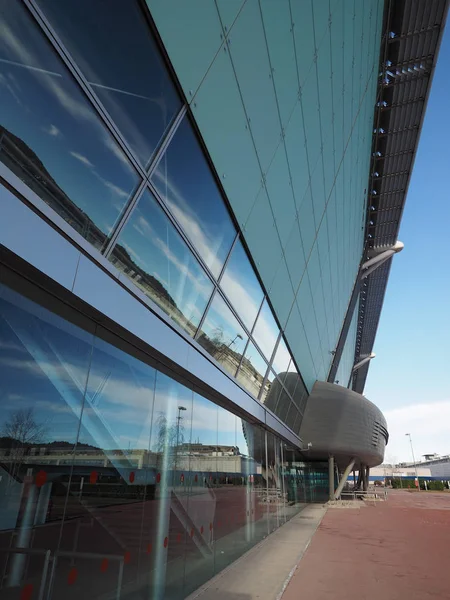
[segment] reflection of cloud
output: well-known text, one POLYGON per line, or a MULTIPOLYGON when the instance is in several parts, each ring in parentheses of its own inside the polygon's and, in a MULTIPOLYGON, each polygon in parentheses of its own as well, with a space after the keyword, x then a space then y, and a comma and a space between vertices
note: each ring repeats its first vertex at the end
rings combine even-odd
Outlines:
POLYGON ((195 437, 195 433, 197 430, 210 431, 214 431, 218 428, 220 433, 235 433, 236 429, 236 417, 231 413, 219 408, 219 423, 217 427, 217 414, 218 408, 211 403, 202 402, 202 404, 195 402, 192 418, 192 426, 193 438, 195 437))
POLYGON ((70 151, 70 155, 72 156, 88 167, 93 168, 94 165, 90 162, 88 158, 83 155, 73 151, 70 151))
POLYGON ((59 137, 61 134, 60 130, 54 125, 53 124, 49 124, 51 125, 47 128, 43 127, 42 129, 49 135, 53 137, 59 137))
POLYGON ((25 107, 21 100, 13 88, 13 87, 9 82, 4 75, 0 73, 0 84, 4 86, 10 93, 18 105, 24 108, 26 108, 25 107))
POLYGON ((129 197, 129 193, 118 186, 107 180, 103 179, 102 180, 105 186, 109 189, 115 194, 119 196, 124 198, 128 198, 129 197))
POLYGON ((135 252, 133 248, 126 243, 125 242, 121 242, 121 243, 130 256, 133 258, 134 262, 135 262, 143 268, 145 268, 145 262, 141 257, 140 255, 135 252))
MULTIPOLYGON (((176 268, 179 273, 184 275, 185 279, 189 279, 199 294, 204 297, 210 293, 210 287, 204 275, 200 273, 196 276, 192 270, 194 263, 190 259, 190 255, 186 249, 184 254, 185 262, 179 259, 177 255, 170 249, 166 241, 160 238, 147 219, 141 214, 137 213, 138 217, 133 224, 133 228, 146 240, 151 242, 167 259, 176 268)), ((139 257, 141 267, 145 269, 149 274, 153 270, 139 257)), ((173 290, 173 286, 166 286, 172 295, 177 293, 173 290)), ((184 283, 183 289, 179 291, 182 296, 185 292, 184 283)), ((129 250, 128 246, 125 247, 129 250)))
POLYGON ((223 236, 215 235, 214 237, 204 230, 201 225, 203 219, 194 212, 191 204, 187 201, 172 182, 167 178, 162 170, 158 169, 154 176, 160 182, 157 186, 163 196, 173 215, 192 241, 205 262, 216 275, 218 273, 222 265, 218 260, 216 255, 223 241, 223 236), (168 193, 163 193, 164 188, 168 190, 168 193))
MULTIPOLYGON (((35 62, 35 57, 25 46, 20 36, 15 34, 7 23, 2 22, 2 40, 9 50, 24 66, 29 67, 29 73, 35 77, 40 85, 44 85, 65 110, 69 114, 76 119, 86 121, 91 125, 93 129, 89 132, 90 136, 94 136, 94 129, 95 129, 102 142, 121 162, 126 167, 128 171, 135 172, 133 168, 123 153, 104 126, 97 115, 87 102, 80 95, 78 100, 77 95, 70 93, 69 90, 64 88, 64 80, 61 84, 62 75, 59 73, 52 73, 37 69, 32 66, 35 62)), ((22 26, 18 21, 18 28, 22 26)))
POLYGON ((227 267, 221 281, 221 285, 235 309, 239 311, 239 314, 245 324, 250 328, 252 326, 262 299, 262 292, 257 304, 254 299, 241 283, 239 272, 235 272, 228 268, 227 267))

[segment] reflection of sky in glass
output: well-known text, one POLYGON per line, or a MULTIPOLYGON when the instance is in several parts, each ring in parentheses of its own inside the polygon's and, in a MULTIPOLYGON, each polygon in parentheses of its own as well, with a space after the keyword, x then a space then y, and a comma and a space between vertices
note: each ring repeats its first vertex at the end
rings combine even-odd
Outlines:
MULTIPOLYGON (((13 137, 11 142, 15 145, 14 156, 18 166, 30 161, 44 173, 41 180, 48 180, 45 169, 70 199, 62 201, 70 206, 70 201, 86 213, 103 232, 108 234, 138 181, 136 174, 119 148, 106 130, 25 9, 20 3, 4 1, 2 32, 0 38, 0 106, 2 117, 1 126, 19 138, 19 143, 13 137), (25 153, 27 158, 17 158, 25 153), (21 139, 27 146, 20 144, 21 139)), ((50 204, 57 210, 61 210, 55 201, 50 204)), ((42 194, 45 201, 49 203, 48 194, 42 194)), ((46 182, 43 187, 52 186, 46 182)), ((5 160, 1 151, 0 158, 5 160)))
POLYGON ((246 389, 256 397, 258 397, 265 374, 267 370, 267 364, 264 360, 261 355, 253 344, 249 341, 241 366, 237 375, 237 379, 243 384, 246 389))
MULTIPOLYGON (((234 352, 233 354, 241 355, 244 350, 247 337, 239 323, 230 310, 221 296, 217 292, 209 309, 202 327, 202 333, 206 335, 209 341, 213 341, 216 352, 214 356, 218 361, 222 363, 227 370, 234 375, 239 362, 226 360, 229 354, 228 349, 234 352)), ((202 344, 209 352, 209 348, 202 335, 198 339, 199 343, 202 344)))
POLYGON ((283 339, 281 338, 278 345, 272 365, 272 367, 277 374, 284 373, 288 370, 288 366, 290 362, 291 358, 289 352, 283 339))
POLYGON ((106 450, 117 449, 148 449, 152 415, 155 379, 154 369, 97 338, 95 343, 89 375, 80 436, 81 440, 106 450))
POLYGON ((106 3, 89 0, 37 0, 40 6, 109 113, 144 165, 149 159, 168 124, 181 105, 180 101, 153 39, 145 18, 135 0, 110 0, 106 3))
POLYGON ((113 254, 113 260, 118 268, 134 267, 133 272, 136 272, 135 265, 157 281, 168 294, 158 293, 150 278, 138 277, 133 280, 139 288, 156 302, 181 325, 193 335, 203 313, 213 288, 211 283, 193 255, 150 193, 146 191, 139 202, 118 240, 118 246, 125 250, 131 260, 119 262, 121 255, 117 247, 113 254), (170 301, 168 293, 184 317, 186 323, 170 301), (189 327, 189 322, 193 327, 189 327))
MULTIPOLYGON (((221 407, 218 407, 218 445, 236 446, 236 429, 237 423, 241 421, 232 413, 221 407)), ((242 444, 239 448, 240 452, 247 455, 246 445, 242 444)))
POLYGON ((194 393, 193 415, 192 422, 192 432, 191 439, 193 444, 211 445, 216 446, 217 444, 217 429, 218 425, 217 421, 218 415, 218 407, 198 394, 194 393))
POLYGON ((253 334, 255 340, 267 359, 270 360, 279 332, 278 327, 276 323, 271 310, 266 300, 263 305, 257 320, 253 334))
POLYGON ((4 287, 0 287, 1 292, 0 309, 0 436, 9 433, 4 429, 13 415, 31 408, 35 425, 43 431, 34 442, 45 444, 58 441, 70 444, 75 444, 89 363, 92 336, 65 322, 61 319, 4 287))
POLYGON ((176 435, 178 426, 178 443, 190 443, 191 437, 193 393, 191 390, 162 373, 158 372, 156 378, 156 383, 152 430, 151 437, 151 449, 161 451, 161 438, 162 428, 164 425, 176 434, 162 439, 170 439, 173 445, 176 445, 176 435), (179 410, 180 406, 186 410, 179 410))
POLYGON ((248 329, 251 330, 263 298, 263 292, 241 242, 238 240, 235 245, 220 283, 221 286, 233 306, 248 329))
POLYGON ((236 233, 229 214, 199 143, 196 139, 188 120, 184 119, 178 129, 152 179, 155 186, 168 205, 172 213, 198 251, 200 255, 212 272, 217 277, 223 265, 236 233))

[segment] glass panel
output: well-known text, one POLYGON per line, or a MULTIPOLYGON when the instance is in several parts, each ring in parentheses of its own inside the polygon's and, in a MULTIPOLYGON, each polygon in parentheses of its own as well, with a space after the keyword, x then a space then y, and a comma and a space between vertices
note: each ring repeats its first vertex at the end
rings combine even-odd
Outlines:
POLYGON ((270 308, 266 300, 265 300, 257 320, 253 334, 255 340, 267 359, 270 361, 274 347, 279 334, 279 330, 270 308))
POLYGON ((197 535, 191 538, 192 526, 189 519, 188 507, 189 503, 190 481, 189 469, 192 417, 192 391, 166 376, 158 372, 156 382, 155 400, 150 448, 156 476, 154 519, 146 531, 151 535, 150 546, 151 568, 149 572, 147 598, 162 598, 171 600, 184 598, 183 588, 184 556, 191 546, 198 541, 197 535))
POLYGON ((292 394, 293 401, 301 413, 304 414, 305 409, 308 398, 308 393, 299 375, 295 374, 297 381, 294 390, 292 394))
POLYGON ((112 137, 108 132, 43 35, 22 3, 0 0, 0 11, 3 20, 0 41, 0 111, 2 118, 0 129, 0 159, 39 196, 84 237, 97 247, 101 247, 138 183, 138 176, 112 137))
POLYGON ((247 329, 251 331, 263 298, 264 294, 243 246, 241 242, 237 240, 220 283, 221 287, 236 310, 247 329))
POLYGON ((300 511, 305 505, 305 496, 304 479, 303 474, 299 468, 295 458, 295 451, 284 445, 282 449, 283 453, 283 469, 285 496, 286 500, 285 507, 286 518, 289 519, 300 511))
POLYGON ((214 276, 218 276, 233 242, 236 231, 207 161, 188 120, 184 119, 177 131, 155 173, 152 177, 152 181, 174 216, 185 232, 214 276))
POLYGON ((155 475, 150 469, 150 439, 155 383, 155 370, 102 340, 95 338, 78 443, 73 455, 73 469, 61 538, 60 550, 66 554, 59 555, 52 591, 52 598, 78 598, 86 595, 86 589, 91 597, 116 594, 120 568, 123 563, 123 587, 146 576, 148 568, 147 544, 152 541, 147 530, 156 520, 153 510, 155 475), (67 582, 72 571, 74 579, 67 593, 67 582), (98 576, 104 570, 105 577, 98 576))
POLYGON ((61 525, 65 513, 70 512, 70 503, 66 504, 72 474, 73 452, 77 439, 93 337, 6 288, 0 285, 0 539, 0 572, 7 577, 2 580, 2 592, 9 598, 25 598, 28 591, 39 587, 45 564, 45 550, 58 550, 61 525))
POLYGON ((189 533, 186 537, 185 558, 184 595, 185 597, 214 575, 214 559, 213 526, 215 518, 217 502, 216 490, 218 486, 217 471, 218 452, 217 443, 217 429, 218 407, 194 392, 191 441, 189 457, 189 485, 188 512, 189 522, 191 526, 189 533))
POLYGON ((222 483, 220 489, 220 509, 214 530, 216 535, 215 550, 215 571, 219 571, 235 560, 261 539, 267 535, 267 529, 265 497, 265 484, 262 474, 262 465, 265 452, 264 433, 261 429, 219 409, 219 447, 222 440, 229 442, 233 439, 232 424, 237 426, 235 433, 236 446, 232 448, 222 446, 221 450, 226 451, 229 456, 217 459, 228 466, 228 473, 220 473, 222 483))
POLYGON ((155 302, 175 321, 193 337, 213 289, 213 285, 195 258, 153 197, 147 190, 140 200, 131 217, 120 235, 111 257, 112 263, 130 278, 140 290, 155 302))
POLYGON ((89 0, 38 0, 39 5, 107 110, 143 164, 147 163, 172 118, 181 107, 181 102, 164 64, 145 18, 136 0, 102 0, 93 3, 89 0))
POLYGON ((267 446, 268 458, 267 471, 268 491, 268 509, 269 533, 273 531, 280 526, 282 519, 284 501, 282 495, 281 473, 280 464, 280 442, 273 434, 267 433, 267 446))
POLYGON ((281 338, 278 345, 272 364, 272 368, 283 382, 289 369, 291 362, 291 356, 285 342, 283 338, 281 338))
POLYGON ((262 403, 266 404, 269 403, 268 406, 272 411, 276 405, 277 395, 275 395, 279 393, 279 389, 275 390, 271 393, 272 384, 275 378, 275 375, 271 369, 269 369, 260 399, 262 403))
POLYGON ((227 371, 234 376, 239 365, 247 340, 247 336, 237 320, 232 313, 221 296, 217 292, 205 318, 198 341, 224 368, 227 371))
POLYGON ((249 342, 243 359, 237 375, 238 381, 254 396, 258 398, 260 390, 264 380, 268 365, 264 360, 261 355, 253 344, 249 342))

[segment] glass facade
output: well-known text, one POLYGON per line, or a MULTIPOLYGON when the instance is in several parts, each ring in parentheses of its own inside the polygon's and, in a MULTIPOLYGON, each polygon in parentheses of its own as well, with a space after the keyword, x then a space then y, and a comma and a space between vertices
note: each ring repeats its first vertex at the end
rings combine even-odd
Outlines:
POLYGON ((37 598, 184 598, 300 510, 303 501, 298 477, 285 444, 274 435, 213 403, 186 383, 173 379, 169 372, 149 357, 141 355, 98 325, 54 300, 53 312, 0 283, 0 567, 2 574, 0 593, 10 599, 37 598))
MULTIPOLYGON (((241 235, 237 231, 218 182, 196 133, 191 113, 182 117, 182 99, 161 54, 142 5, 137 0, 88 3, 84 1, 36 0, 30 9, 18 0, 0 0, 0 15, 3 34, 0 43, 0 73, 2 120, 0 124, 0 158, 34 193, 116 266, 118 279, 127 279, 201 346, 254 397, 264 401, 272 381, 266 374, 280 331, 264 291, 248 257, 241 235)), ((285 342, 286 366, 273 366, 282 382, 290 364, 297 374, 296 383, 305 389, 285 342)), ((294 387, 284 387, 288 405, 293 401, 294 387)), ((277 414, 278 402, 272 402, 271 409, 277 414)), ((283 405, 283 421, 288 413, 283 405)), ((286 422, 292 429, 295 422, 286 422)))

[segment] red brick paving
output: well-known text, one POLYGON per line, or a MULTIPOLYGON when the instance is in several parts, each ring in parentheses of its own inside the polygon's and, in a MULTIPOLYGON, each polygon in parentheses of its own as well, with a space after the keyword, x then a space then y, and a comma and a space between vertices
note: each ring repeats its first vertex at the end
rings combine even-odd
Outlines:
POLYGON ((450 493, 436 493, 391 491, 387 502, 374 503, 358 509, 329 509, 288 586, 282 600, 297 600, 301 598, 312 600, 405 600, 450 599, 450 493))

